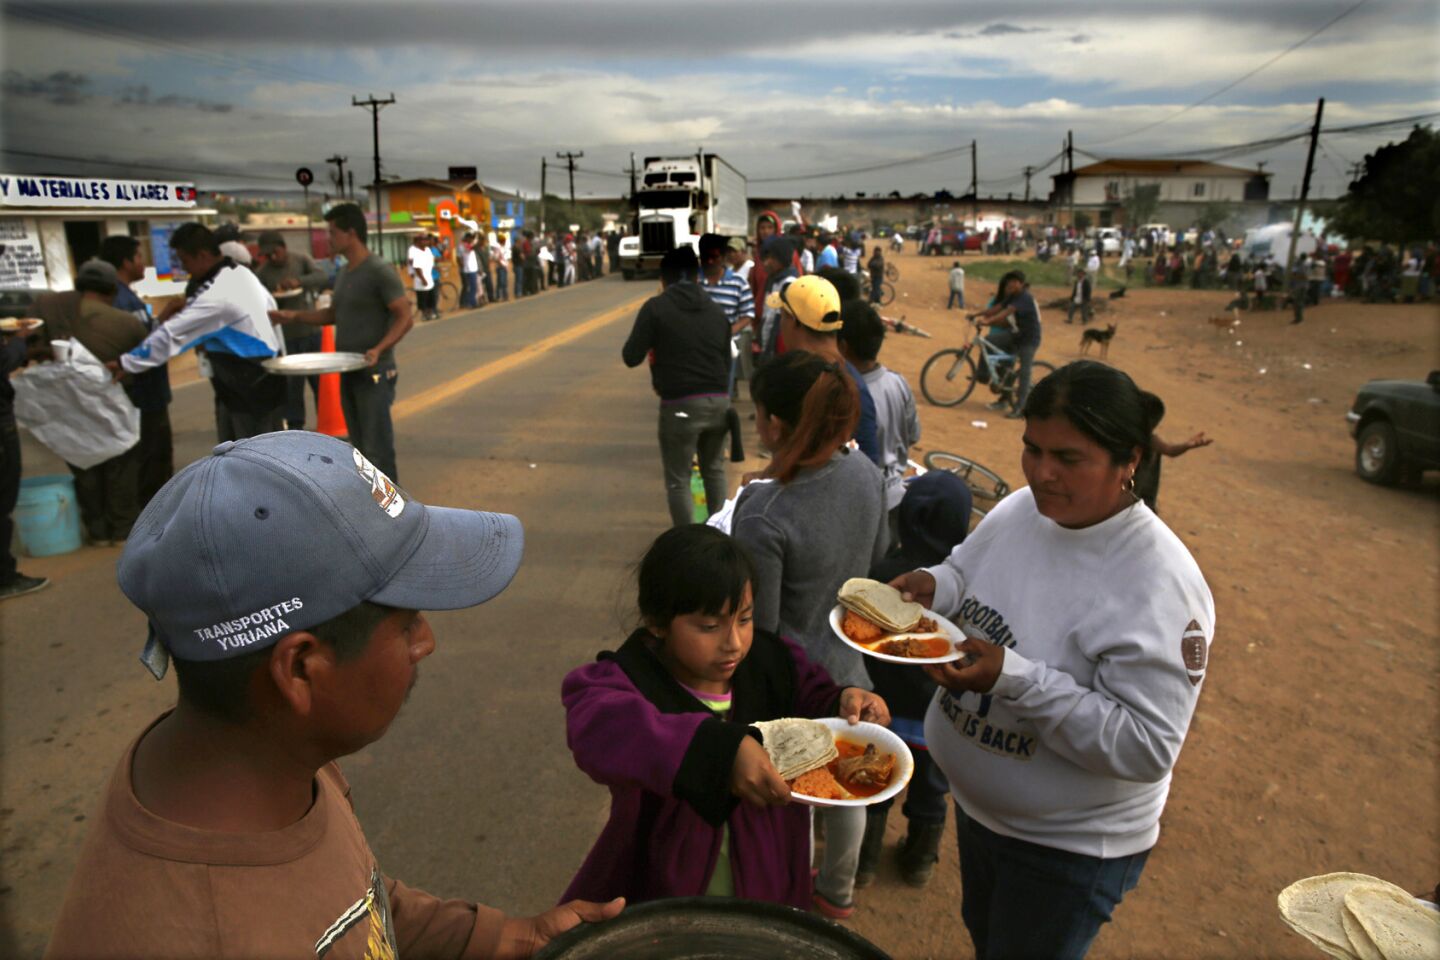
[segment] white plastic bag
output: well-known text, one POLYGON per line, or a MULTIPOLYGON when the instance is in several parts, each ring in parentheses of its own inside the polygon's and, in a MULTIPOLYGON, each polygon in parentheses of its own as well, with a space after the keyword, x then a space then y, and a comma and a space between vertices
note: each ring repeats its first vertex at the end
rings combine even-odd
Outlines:
POLYGON ((140 414, 119 384, 114 382, 110 371, 77 340, 56 341, 56 360, 31 366, 11 380, 16 394, 14 405, 16 420, 41 443, 67 463, 81 469, 92 467, 124 453, 138 443, 140 414))

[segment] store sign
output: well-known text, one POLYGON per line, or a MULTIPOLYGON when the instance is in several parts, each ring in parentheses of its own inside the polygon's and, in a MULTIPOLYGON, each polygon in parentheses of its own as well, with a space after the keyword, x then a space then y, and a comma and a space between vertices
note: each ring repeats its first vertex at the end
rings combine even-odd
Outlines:
POLYGON ((39 233, 33 220, 16 218, 2 218, 0 222, 0 290, 48 290, 48 281, 39 233))
POLYGON ((157 279, 178 282, 183 282, 188 279, 188 275, 180 265, 171 248, 170 244, 174 231, 179 224, 171 223, 152 222, 150 226, 151 242, 151 256, 155 268, 157 279))
POLYGON ((196 207, 197 191, 193 184, 169 182, 39 176, 0 174, 0 206, 29 207, 150 208, 190 209, 196 207))

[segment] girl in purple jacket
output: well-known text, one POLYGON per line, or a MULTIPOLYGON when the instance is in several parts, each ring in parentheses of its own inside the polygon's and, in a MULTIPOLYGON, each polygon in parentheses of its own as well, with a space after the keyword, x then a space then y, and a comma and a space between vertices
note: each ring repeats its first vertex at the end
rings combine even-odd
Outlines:
POLYGON ((840 716, 889 724, 885 701, 867 690, 839 687, 793 643, 752 627, 754 570, 744 550, 726 534, 706 526, 692 525, 669 529, 654 542, 639 567, 639 604, 642 622, 617 652, 601 652, 596 662, 571 671, 562 684, 568 743, 581 770, 611 790, 610 819, 563 897, 605 900, 624 895, 630 903, 680 896, 727 895, 782 903, 806 910, 811 904, 809 808, 790 803, 790 791, 767 757, 753 722, 791 716, 840 716))

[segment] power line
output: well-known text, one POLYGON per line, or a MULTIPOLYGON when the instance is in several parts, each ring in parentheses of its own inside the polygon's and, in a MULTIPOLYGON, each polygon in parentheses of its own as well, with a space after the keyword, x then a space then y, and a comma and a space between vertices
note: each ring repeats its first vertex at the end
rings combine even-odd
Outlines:
POLYGON ((1096 141, 1091 141, 1092 145, 1107 143, 1122 139, 1153 129, 1174 119, 1212 100, 1261 72, 1313 39, 1366 4, 1370 0, 1360 0, 1297 42, 1250 71, 1201 99, 1159 120, 1115 136, 1096 141))
POLYGON ((840 170, 807 173, 780 177, 750 178, 748 183, 767 183, 826 178, 864 173, 875 172, 901 166, 917 164, 951 157, 970 150, 970 144, 949 148, 932 153, 859 167, 840 170))
POLYGON ((114 160, 101 157, 84 157, 8 148, 0 148, 0 153, 13 156, 80 164, 90 168, 100 167, 118 167, 174 173, 189 176, 201 175, 252 180, 261 180, 294 183, 292 176, 267 175, 250 171, 220 170, 191 167, 181 168, 144 162, 114 160))

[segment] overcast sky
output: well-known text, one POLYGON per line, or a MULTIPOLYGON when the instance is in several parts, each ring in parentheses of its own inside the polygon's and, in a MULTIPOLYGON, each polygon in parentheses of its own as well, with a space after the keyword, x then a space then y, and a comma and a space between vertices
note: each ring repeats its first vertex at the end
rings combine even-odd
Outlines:
MULTIPOLYGON (((1023 168, 1052 159, 1070 128, 1078 147, 1107 157, 1166 153, 1242 142, 1307 128, 1318 96, 1325 96, 1327 127, 1440 111, 1440 0, 1372 0, 1278 62, 1200 107, 1152 126, 1249 72, 1355 4, 1355 0, 1287 2, 917 2, 910 0, 691 3, 684 0, 510 0, 504 3, 301 0, 210 3, 48 0, 40 3, 3 2, 3 148, 93 160, 88 163, 0 154, 0 171, 139 174, 116 161, 141 161, 191 172, 202 187, 285 187, 298 165, 324 172, 330 154, 349 155, 359 181, 370 179, 371 120, 350 98, 394 94, 398 102, 381 113, 381 146, 387 175, 443 176, 448 165, 474 164, 487 184, 536 192, 541 157, 583 149, 577 194, 617 195, 629 156, 719 151, 752 179, 752 196, 969 189, 970 155, 824 179, 753 181, 878 164, 977 142, 982 196, 1024 192, 1023 168)), ((1399 133, 1323 137, 1315 190, 1323 197, 1343 192, 1346 166, 1399 133)), ((1229 161, 1247 167, 1262 159, 1276 175, 1271 196, 1290 197, 1305 156, 1296 143, 1229 161)), ((1034 192, 1047 193, 1054 165, 1035 177, 1034 192)), ((566 188, 552 165, 551 190, 566 188)))

